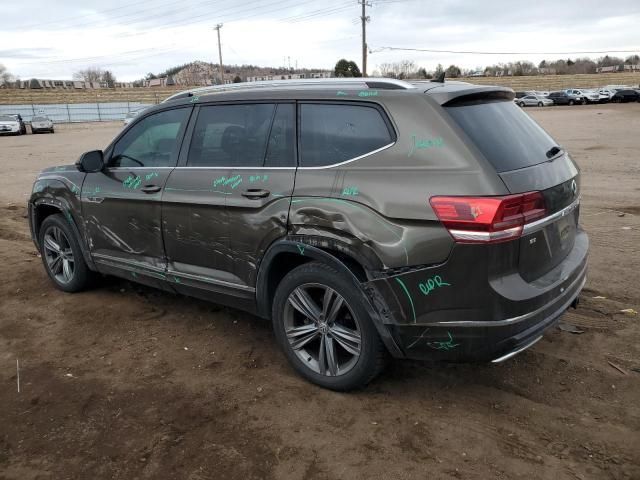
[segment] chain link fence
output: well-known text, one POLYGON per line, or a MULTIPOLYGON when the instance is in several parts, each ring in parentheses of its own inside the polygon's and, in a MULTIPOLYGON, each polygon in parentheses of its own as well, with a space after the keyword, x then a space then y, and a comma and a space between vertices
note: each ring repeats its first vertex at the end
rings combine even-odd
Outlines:
POLYGON ((91 103, 84 103, 38 104, 30 104, 0 105, 0 115, 7 114, 20 115, 27 124, 35 116, 46 116, 56 123, 92 122, 115 121, 123 120, 129 112, 142 109, 153 105, 149 103, 133 102, 125 102, 91 103))

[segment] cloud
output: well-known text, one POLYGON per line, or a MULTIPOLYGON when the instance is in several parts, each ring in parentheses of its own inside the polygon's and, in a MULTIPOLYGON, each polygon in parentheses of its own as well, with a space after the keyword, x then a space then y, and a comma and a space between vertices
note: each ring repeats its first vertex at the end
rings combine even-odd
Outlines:
MULTIPOLYGON (((355 1, 337 0, 253 0, 239 1, 217 0, 116 0, 106 3, 101 0, 67 0, 63 2, 30 0, 28 17, 22 4, 14 1, 3 7, 0 45, 15 45, 17 37, 21 48, 0 50, 0 62, 22 77, 70 78, 74 71, 91 65, 112 69, 119 80, 130 80, 196 59, 217 62, 217 41, 212 26, 221 21, 223 59, 225 63, 248 63, 266 66, 279 66, 297 63, 299 67, 331 68, 340 57, 361 61, 359 7, 355 1)), ((529 52, 534 51, 553 52, 582 50, 639 49, 636 25, 640 25, 640 3, 636 0, 618 0, 614 8, 605 8, 595 0, 539 0, 535 2, 507 0, 450 0, 444 3, 421 0, 371 0, 373 6, 369 8, 368 45, 377 52, 369 57, 369 71, 384 62, 409 59, 429 69, 454 63, 467 68, 499 62, 527 59, 535 62, 560 58, 568 55, 479 55, 376 51, 383 46, 454 50, 471 50, 529 52)))

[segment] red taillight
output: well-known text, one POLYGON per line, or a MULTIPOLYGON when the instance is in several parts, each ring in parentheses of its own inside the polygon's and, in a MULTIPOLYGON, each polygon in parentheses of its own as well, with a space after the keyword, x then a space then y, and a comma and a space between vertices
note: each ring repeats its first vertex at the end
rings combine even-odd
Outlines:
POLYGON ((435 196, 430 199, 430 203, 437 216, 457 242, 464 243, 494 243, 506 241, 520 237, 524 225, 545 216, 546 210, 543 195, 536 191, 521 194, 493 197, 455 197, 435 196))

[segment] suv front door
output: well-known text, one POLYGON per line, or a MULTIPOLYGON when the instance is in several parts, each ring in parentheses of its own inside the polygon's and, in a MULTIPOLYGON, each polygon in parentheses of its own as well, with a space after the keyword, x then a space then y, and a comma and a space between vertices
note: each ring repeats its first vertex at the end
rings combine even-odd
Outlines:
POLYGON ((186 107, 162 111, 145 116, 124 132, 104 154, 107 159, 105 168, 100 172, 88 174, 83 184, 81 196, 83 212, 92 256, 101 272, 122 275, 127 273, 142 282, 157 285, 156 279, 164 279, 166 264, 161 227, 161 205, 160 201, 167 178, 176 164, 183 135, 192 107, 186 107))

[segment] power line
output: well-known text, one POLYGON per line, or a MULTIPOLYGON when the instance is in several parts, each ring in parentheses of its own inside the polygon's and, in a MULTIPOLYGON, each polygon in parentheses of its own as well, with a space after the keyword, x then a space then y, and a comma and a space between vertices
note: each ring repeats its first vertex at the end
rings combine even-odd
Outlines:
POLYGON ((412 48, 395 47, 383 46, 370 51, 370 53, 378 53, 384 51, 412 51, 434 53, 465 54, 484 55, 567 55, 590 54, 626 53, 637 53, 640 49, 630 50, 610 50, 588 51, 577 51, 555 52, 501 52, 479 51, 467 51, 447 50, 412 48))

